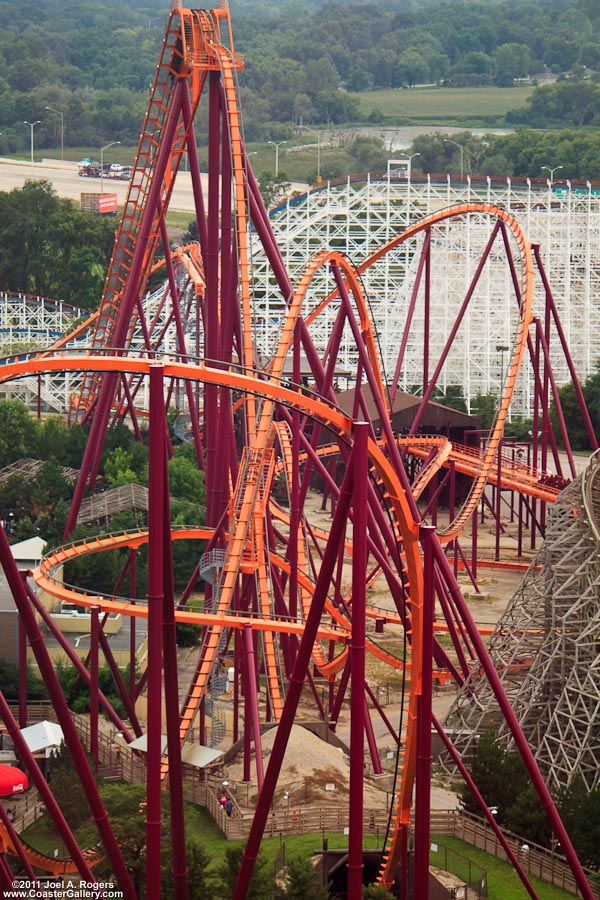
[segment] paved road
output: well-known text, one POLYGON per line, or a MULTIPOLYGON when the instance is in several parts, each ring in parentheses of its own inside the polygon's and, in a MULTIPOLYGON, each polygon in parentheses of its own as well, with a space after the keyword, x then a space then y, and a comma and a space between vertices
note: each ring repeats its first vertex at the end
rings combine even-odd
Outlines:
MULTIPOLYGON (((71 161, 47 160, 37 163, 31 163, 0 158, 0 191, 6 191, 22 187, 26 180, 46 180, 50 182, 60 197, 79 201, 81 192, 101 192, 101 179, 79 177, 77 163, 71 161)), ((194 208, 190 174, 186 172, 179 172, 174 187, 170 204, 172 210, 193 213, 194 208)), ((127 182, 104 178, 102 188, 105 193, 116 193, 120 205, 124 203, 128 186, 127 182)))

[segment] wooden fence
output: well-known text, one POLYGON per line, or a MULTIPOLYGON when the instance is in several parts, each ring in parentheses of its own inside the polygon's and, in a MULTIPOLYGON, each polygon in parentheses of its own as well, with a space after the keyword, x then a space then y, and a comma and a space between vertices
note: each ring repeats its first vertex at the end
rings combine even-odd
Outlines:
MULTIPOLYGON (((187 800, 207 809, 228 840, 248 837, 253 815, 242 810, 236 801, 235 792, 228 792, 233 804, 232 816, 228 816, 219 801, 223 787, 220 775, 185 766, 183 774, 187 800)), ((292 804, 270 812, 265 829, 266 836, 288 836, 299 834, 344 832, 349 827, 348 806, 296 806, 292 804)), ((581 896, 570 869, 561 853, 549 850, 505 830, 504 835, 526 873, 561 888, 575 896, 581 896)), ((505 851, 489 824, 483 819, 459 810, 431 810, 431 834, 449 834, 502 860, 507 860, 505 851)), ((107 733, 99 732, 98 768, 105 778, 117 778, 131 783, 145 780, 144 760, 126 748, 119 746, 107 733)), ((14 804, 16 831, 21 832, 40 816, 44 809, 36 791, 32 790, 14 804)), ((384 804, 376 809, 364 809, 363 832, 378 836, 377 846, 383 845, 387 828, 387 812, 384 804)), ((29 722, 54 719, 52 708, 47 704, 29 704, 28 713, 29 722)), ((89 747, 89 717, 74 714, 73 718, 84 746, 89 747)), ((600 875, 586 869, 586 874, 596 897, 600 900, 600 875)))
MULTIPOLYGON (((504 831, 508 844, 526 873, 563 889, 576 896, 581 896, 570 868, 560 852, 554 852, 510 832, 504 831)), ((506 853, 493 831, 486 821, 470 814, 457 811, 448 815, 454 820, 452 831, 444 831, 502 860, 508 859, 506 853)), ((590 870, 584 870, 596 897, 600 899, 600 875, 590 870)))

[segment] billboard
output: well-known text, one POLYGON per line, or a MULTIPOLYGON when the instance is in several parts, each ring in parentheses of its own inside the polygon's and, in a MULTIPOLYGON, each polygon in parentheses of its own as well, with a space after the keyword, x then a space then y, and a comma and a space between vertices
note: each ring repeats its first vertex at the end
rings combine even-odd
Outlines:
POLYGON ((103 214, 109 214, 116 213, 117 209, 117 193, 106 194, 85 192, 81 194, 81 210, 103 214))
POLYGON ((117 193, 112 193, 110 194, 101 194, 98 198, 98 213, 113 213, 117 211, 117 193))

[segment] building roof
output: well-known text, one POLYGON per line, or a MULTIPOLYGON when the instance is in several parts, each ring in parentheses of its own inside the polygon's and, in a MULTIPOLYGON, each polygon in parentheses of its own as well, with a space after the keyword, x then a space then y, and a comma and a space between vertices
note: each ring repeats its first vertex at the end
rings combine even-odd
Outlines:
POLYGON ((62 729, 60 725, 46 720, 21 729, 21 734, 25 740, 29 749, 32 753, 36 753, 54 748, 59 748, 64 738, 62 729))
POLYGON ((147 513, 149 504, 148 497, 148 488, 135 484, 127 484, 115 488, 111 488, 99 493, 91 495, 82 501, 77 521, 81 523, 89 523, 107 519, 124 509, 147 513))
POLYGON ((44 553, 47 543, 40 536, 35 536, 15 544, 11 545, 11 550, 13 557, 17 563, 24 562, 30 562, 39 563, 44 553))
MULTIPOLYGON (((23 458, 12 463, 0 469, 0 484, 6 483, 11 476, 15 476, 20 477, 27 481, 35 480, 44 464, 44 461, 31 458, 23 458)), ((78 470, 70 467, 61 467, 63 477, 67 482, 71 483, 75 481, 78 475, 78 470)))
MULTIPOLYGON (((429 431, 442 432, 449 428, 477 428, 479 424, 478 419, 465 413, 436 402, 430 401, 421 420, 420 431, 429 431)), ((414 419, 416 412, 422 401, 421 397, 405 392, 397 391, 394 400, 392 411, 393 429, 398 432, 410 428, 414 419)), ((379 426, 379 417, 371 389, 366 385, 362 385, 361 390, 366 413, 375 427, 379 426)), ((336 396, 337 405, 348 415, 353 416, 355 404, 356 388, 342 392, 336 396)), ((358 409, 358 417, 364 416, 365 412, 358 409)))
MULTIPOLYGON (((202 745, 198 745, 187 743, 182 748, 182 760, 185 764, 193 766, 197 768, 204 768, 214 763, 224 755, 223 751, 216 750, 213 748, 202 745)), ((147 752, 147 734, 145 733, 127 745, 132 749, 139 750, 143 752, 147 752)), ((167 746, 167 737, 162 734, 161 739, 162 752, 164 752, 167 746)))

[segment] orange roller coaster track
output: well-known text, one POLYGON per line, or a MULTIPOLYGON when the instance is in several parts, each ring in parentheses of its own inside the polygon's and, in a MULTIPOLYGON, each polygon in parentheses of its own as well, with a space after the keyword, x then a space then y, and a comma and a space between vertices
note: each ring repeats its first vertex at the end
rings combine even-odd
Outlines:
MULTIPOLYGON (((70 353, 64 344, 28 359, 7 360, 0 370, 0 382, 46 372, 83 372, 84 379, 70 416, 91 426, 62 546, 48 554, 34 574, 37 585, 57 597, 100 612, 147 618, 147 668, 126 698, 137 737, 142 733, 133 708, 140 690, 147 690, 146 817, 146 897, 160 896, 162 786, 168 783, 171 806, 172 871, 176 900, 187 897, 182 749, 197 722, 204 735, 207 705, 218 703, 217 674, 233 662, 236 699, 244 693, 245 714, 235 699, 234 719, 245 728, 244 773, 254 764, 260 793, 233 898, 245 898, 302 692, 307 692, 323 721, 336 728, 349 683, 352 726, 348 897, 359 900, 362 863, 362 778, 365 734, 375 769, 379 764, 371 711, 382 712, 364 674, 365 651, 403 672, 403 702, 397 729, 396 781, 378 879, 408 895, 408 840, 412 812, 416 809, 414 897, 427 897, 427 734, 431 732, 431 672, 463 682, 473 664, 479 666, 500 693, 478 630, 471 618, 443 546, 457 546, 493 487, 495 524, 500 528, 502 492, 511 491, 528 501, 532 530, 542 530, 545 505, 554 501, 558 488, 543 465, 502 458, 504 428, 521 367, 539 356, 547 334, 536 335, 536 354, 531 347, 534 255, 517 221, 500 208, 474 202, 439 211, 405 230, 370 257, 359 262, 323 247, 294 285, 276 244, 244 146, 235 79, 244 63, 234 49, 228 10, 189 10, 176 1, 168 18, 128 194, 88 352, 70 353), (481 272, 498 264, 507 268, 514 291, 511 353, 495 423, 477 448, 422 434, 420 424, 457 332, 474 305, 481 272), (489 239, 467 281, 464 297, 439 361, 430 361, 425 330, 422 399, 409 433, 401 436, 392 427, 394 403, 415 308, 444 300, 429 295, 427 277, 436 245, 468 216, 488 223, 489 239), (76 542, 70 540, 85 491, 94 487, 110 422, 115 415, 130 416, 137 433, 140 414, 149 419, 149 528, 76 542), (410 305, 394 374, 383 368, 365 286, 370 267, 400 249, 417 264, 410 305), (206 490, 205 523, 178 529, 171 523, 167 461, 170 449, 166 416, 181 385, 196 459, 206 490), (147 598, 86 591, 57 581, 58 568, 83 555, 126 548, 130 561, 143 545, 149 550, 147 598), (257 358, 250 226, 261 243, 281 295, 281 321, 269 360, 257 358), (170 254, 165 217, 181 158, 188 153, 198 224, 199 243, 170 254), (400 628, 405 648, 397 657, 364 631, 367 618, 382 618, 365 594, 375 583, 383 585, 392 605, 385 618, 400 628), (194 675, 179 701, 175 623, 196 622, 203 629, 194 675), (424 523, 425 505, 435 502, 438 477, 454 491, 455 474, 470 481, 459 508, 437 535, 424 523), (174 596, 172 547, 179 539, 202 541, 204 551, 181 597, 174 596), (164 326, 145 316, 142 296, 161 250, 166 273, 164 326), (352 414, 341 412, 336 391, 338 349, 344 332, 355 342, 352 371, 343 375, 356 392, 352 414), (332 527, 315 527, 307 510, 307 494, 316 478, 332 501, 332 527), (203 190, 193 128, 203 114, 208 132, 207 189, 203 190), (265 715, 278 729, 267 767, 263 767, 260 726, 265 715), (205 581, 202 610, 186 603, 200 576, 205 581), (167 326, 175 332, 177 355, 168 356, 163 339, 167 326), (193 305, 195 346, 190 346, 186 315, 193 305), (134 326, 143 334, 143 350, 130 349, 134 326), (323 346, 313 331, 324 320, 330 335, 323 346), (314 672, 327 680, 327 702, 315 686, 314 672), (434 636, 442 632, 450 636, 451 654, 434 636)), ((118 885, 128 899, 136 896, 85 758, 70 729, 66 707, 23 586, 5 541, 0 540, 0 553, 29 640, 56 707, 118 885)), ((584 897, 592 897, 567 835, 511 712, 498 692, 505 717, 584 897)), ((536 375, 541 409, 547 415, 551 367, 536 375)), ((536 894, 508 850, 532 897, 536 894)), ((555 450, 544 427, 545 451, 555 450)), ((88 879, 84 860, 73 861, 88 879)), ((97 691, 91 674, 79 671, 97 691)), ((100 624, 96 643, 104 645, 100 624)))

